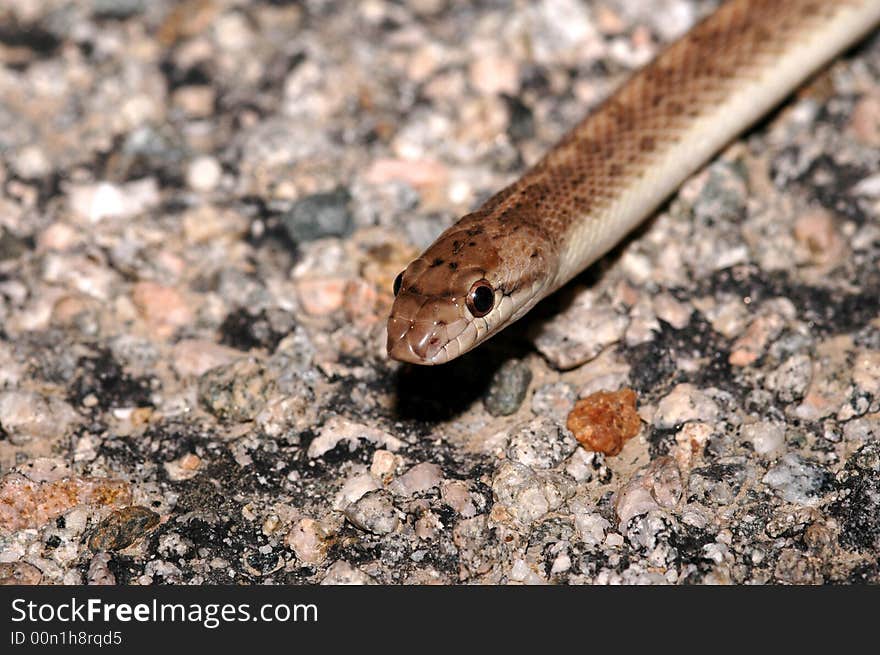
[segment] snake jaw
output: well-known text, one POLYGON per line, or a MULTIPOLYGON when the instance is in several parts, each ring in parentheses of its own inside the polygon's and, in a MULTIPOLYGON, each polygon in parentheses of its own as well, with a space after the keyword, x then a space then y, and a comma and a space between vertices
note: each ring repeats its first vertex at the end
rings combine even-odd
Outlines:
POLYGON ((402 292, 395 300, 387 325, 387 352, 390 357, 403 362, 427 365, 443 363, 448 360, 446 353, 446 346, 467 328, 467 321, 463 318, 461 305, 453 300, 402 292))

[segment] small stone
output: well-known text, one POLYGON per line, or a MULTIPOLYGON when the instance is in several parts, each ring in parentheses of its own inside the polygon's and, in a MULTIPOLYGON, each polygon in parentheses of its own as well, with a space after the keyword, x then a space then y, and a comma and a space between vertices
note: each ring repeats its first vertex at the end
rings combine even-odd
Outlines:
POLYGON ((73 186, 70 191, 69 202, 73 212, 93 223, 112 217, 120 218, 133 217, 159 205, 161 199, 157 181, 151 177, 120 186, 107 182, 101 182, 93 185, 73 186))
POLYGON ((329 192, 314 194, 298 200, 282 218, 282 223, 292 240, 297 243, 303 243, 326 237, 346 237, 352 233, 354 226, 353 218, 349 208, 352 196, 346 188, 338 188, 329 192))
POLYGON ((336 495, 333 504, 334 510, 343 510, 350 505, 354 503, 366 494, 372 491, 381 489, 382 485, 374 476, 368 473, 361 473, 351 477, 345 482, 340 490, 336 495))
POLYGON ((104 585, 108 586, 117 584, 116 578, 109 567, 111 556, 109 552, 101 551, 95 554, 90 561, 86 578, 88 585, 104 585))
POLYGON ((829 471, 819 464, 809 461, 794 453, 790 453, 785 455, 779 463, 768 471, 762 479, 763 483, 774 489, 783 500, 802 505, 814 505, 819 502, 823 489, 829 484, 830 476, 829 471))
POLYGON ((477 514, 477 509, 473 501, 468 484, 466 482, 457 480, 446 480, 441 483, 440 489, 442 501, 464 518, 471 518, 477 514))
POLYGON ((115 511, 99 523, 89 538, 88 545, 92 552, 120 550, 126 548, 140 538, 150 529, 158 524, 160 519, 159 515, 145 507, 139 506, 129 506, 115 511))
POLYGON ((815 211, 800 216, 795 223, 794 232, 795 239, 805 250, 810 261, 815 264, 826 265, 839 261, 845 252, 845 242, 840 234, 834 217, 828 211, 815 211))
POLYGON ((523 402, 532 378, 532 373, 528 365, 519 360, 508 360, 494 374, 483 402, 486 409, 492 416, 507 416, 515 413, 523 402))
POLYGON ((880 351, 874 350, 859 352, 856 357, 852 373, 852 380, 853 384, 859 392, 876 398, 880 396, 880 351))
POLYGON ((660 507, 670 509, 676 506, 683 493, 683 485, 680 473, 673 459, 669 457, 661 457, 651 462, 628 482, 617 494, 615 502, 615 509, 620 519, 620 530, 624 528, 631 518, 645 514, 660 507))
POLYGON ((328 569, 320 584, 323 585, 369 585, 376 584, 375 580, 361 570, 354 567, 347 562, 340 560, 332 564, 328 569))
POLYGON ((0 563, 0 586, 21 585, 39 585, 42 578, 42 572, 36 567, 26 562, 19 561, 17 562, 4 562, 0 563))
POLYGON ((716 402, 692 385, 685 383, 677 385, 667 396, 660 400, 653 421, 654 425, 662 429, 668 429, 690 421, 698 420, 710 423, 717 419, 719 411, 716 402))
POLYGON ((184 377, 198 377, 213 368, 220 366, 227 365, 241 357, 241 351, 211 341, 199 339, 183 339, 175 344, 172 351, 172 365, 179 376, 184 377))
POLYGON ((757 454, 767 459, 774 459, 782 455, 785 450, 785 426, 781 423, 769 421, 759 421, 759 422, 743 425, 741 429, 741 437, 751 443, 757 454))
POLYGON ((745 333, 734 342, 731 347, 731 353, 728 359, 729 363, 734 366, 747 366, 753 363, 764 354, 769 342, 779 336, 785 325, 784 318, 776 314, 771 314, 767 316, 760 316, 751 322, 745 333))
POLYGON ((565 420, 577 397, 575 389, 568 383, 559 381, 543 385, 536 389, 532 397, 531 407, 533 414, 550 418, 561 422, 565 420))
POLYGON ((489 55, 480 57, 471 62, 469 69, 470 82, 477 91, 484 94, 502 94, 515 95, 519 88, 519 73, 516 60, 509 56, 489 55))
POLYGON ((170 480, 175 481, 181 481, 191 479, 197 475, 201 467, 202 461, 200 457, 193 453, 188 453, 177 459, 165 463, 164 468, 170 480))
POLYGON ((51 482, 42 483, 31 480, 17 472, 11 472, 0 478, 0 531, 11 532, 25 528, 35 528, 41 526, 78 505, 110 505, 125 504, 131 501, 131 492, 129 484, 123 481, 103 478, 81 477, 64 478, 51 482))
POLYGON ((339 442, 346 441, 352 451, 358 447, 359 441, 363 439, 393 452, 399 450, 404 444, 401 440, 380 429, 364 425, 339 417, 333 417, 320 429, 319 434, 309 445, 308 454, 309 458, 316 458, 333 449, 339 442))
POLYGON ((288 533, 284 542, 293 550, 299 561, 306 565, 313 566, 320 565, 326 559, 328 550, 331 544, 330 535, 325 527, 321 522, 311 518, 303 518, 294 525, 288 533))
POLYGON ((540 417, 526 423, 519 424, 511 430, 509 442, 506 453, 509 459, 534 469, 550 469, 560 464, 577 448, 577 444, 570 434, 552 419, 540 417))
POLYGON ((228 365, 216 367, 203 374, 198 381, 198 401, 209 412, 222 421, 227 422, 253 421, 266 405, 267 397, 274 391, 275 379, 265 368, 261 362, 253 358, 243 358, 228 365))
POLYGON ((574 524, 582 541, 589 546, 597 546, 604 541, 606 533, 611 526, 610 522, 599 514, 593 504, 579 497, 572 500, 569 505, 574 517, 574 524))
MULTIPOLYGON (((573 482, 566 476, 552 472, 542 472, 538 475, 528 467, 515 462, 506 462, 498 470, 493 478, 492 487, 500 505, 506 507, 510 514, 524 525, 528 525, 561 505, 574 494, 575 488, 573 482)), ((500 510, 497 504, 492 511, 500 510)))
POLYGON ((60 438, 66 435, 68 430, 78 419, 78 415, 72 407, 62 400, 52 397, 45 397, 37 393, 24 391, 0 391, 0 427, 13 444, 21 445, 34 440, 60 438))
POLYGON ((200 192, 209 192, 215 189, 219 184, 222 174, 222 169, 218 161, 214 158, 210 156, 201 156, 196 158, 189 164, 186 174, 187 184, 194 190, 200 192))
POLYGON ((190 324, 193 320, 193 305, 175 288, 161 285, 150 281, 142 281, 134 285, 131 295, 134 305, 159 338, 168 338, 179 328, 190 324))
POLYGON ((171 100, 173 105, 180 110, 190 118, 205 118, 211 116, 214 112, 216 101, 216 95, 215 91, 211 86, 205 85, 186 85, 180 87, 174 91, 171 100))
POLYGON ((670 293, 661 293, 653 299, 653 308, 658 318, 668 323, 675 329, 680 330, 686 327, 689 323, 694 310, 692 306, 688 303, 678 301, 670 293))
POLYGON ((859 100, 853 109, 850 121, 850 126, 856 137, 867 145, 880 148, 880 94, 866 94, 859 100))
POLYGON ((379 449, 374 452, 370 469, 370 473, 377 478, 384 481, 390 481, 397 466, 397 458, 392 452, 383 449, 379 449))
POLYGON ((566 370, 574 368, 596 357, 607 346, 621 339, 629 322, 628 316, 619 314, 610 307, 596 304, 591 292, 581 292, 570 306, 548 323, 544 325, 535 340, 535 344, 540 353, 557 369, 566 370))
POLYGON ((787 359, 774 371, 765 378, 764 387, 774 392, 781 401, 789 403, 799 400, 804 396, 812 380, 813 370, 813 362, 809 355, 804 353, 797 353, 787 359))
POLYGON ((387 488, 394 494, 407 497, 426 492, 439 486, 443 479, 442 469, 436 464, 424 462, 414 466, 391 483, 387 488))
POLYGON ((641 428, 641 420, 636 409, 637 395, 632 389, 626 388, 616 392, 599 391, 578 402, 567 418, 567 427, 584 447, 592 451, 602 452, 611 456, 619 454, 625 442, 638 434, 641 428))
POLYGON ((297 296, 304 312, 312 316, 327 316, 341 309, 345 302, 348 279, 336 277, 307 277, 296 280, 297 296))
POLYGON ((366 494, 345 509, 344 513, 351 523, 360 529, 378 535, 388 534, 396 530, 400 524, 400 519, 398 511, 393 504, 390 494, 383 490, 376 490, 366 494))

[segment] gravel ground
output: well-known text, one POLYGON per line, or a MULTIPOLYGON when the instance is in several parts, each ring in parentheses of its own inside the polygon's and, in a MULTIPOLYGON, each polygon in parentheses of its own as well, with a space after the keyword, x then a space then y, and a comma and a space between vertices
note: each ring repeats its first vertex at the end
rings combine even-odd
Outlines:
POLYGON ((5 582, 122 584, 557 583, 850 583, 880 580, 880 39, 855 48, 697 174, 640 232, 505 334, 448 366, 423 369, 387 361, 383 328, 394 277, 438 232, 511 179, 620 82, 717 3, 697 0, 382 1, 306 0, 4 0, 0 15, 0 574, 5 582), (615 456, 586 451, 565 427, 575 403, 596 391, 635 391, 638 433, 615 456))

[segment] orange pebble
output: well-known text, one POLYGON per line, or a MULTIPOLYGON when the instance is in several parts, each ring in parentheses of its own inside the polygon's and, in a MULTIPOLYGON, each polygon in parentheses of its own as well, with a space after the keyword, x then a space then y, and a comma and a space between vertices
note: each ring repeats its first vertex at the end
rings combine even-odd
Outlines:
POLYGON ((641 427, 641 421, 636 409, 637 394, 630 388, 625 388, 616 392, 600 391, 578 401, 568 416, 567 427, 587 450, 602 452, 612 456, 618 454, 626 441, 637 435, 641 427))

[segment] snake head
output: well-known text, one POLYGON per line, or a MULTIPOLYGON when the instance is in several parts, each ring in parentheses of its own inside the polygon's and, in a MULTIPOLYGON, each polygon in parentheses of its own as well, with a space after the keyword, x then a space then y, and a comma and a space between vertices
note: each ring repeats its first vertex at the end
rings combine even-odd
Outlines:
POLYGON ((507 248, 503 254, 496 247, 497 235, 487 233, 481 226, 462 221, 442 235, 431 247, 396 277, 394 284, 395 298, 387 325, 387 349, 389 357, 404 362, 427 365, 444 363, 471 349, 521 316, 539 300, 548 280, 543 249, 533 244, 525 248, 507 248))

